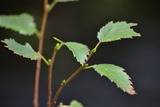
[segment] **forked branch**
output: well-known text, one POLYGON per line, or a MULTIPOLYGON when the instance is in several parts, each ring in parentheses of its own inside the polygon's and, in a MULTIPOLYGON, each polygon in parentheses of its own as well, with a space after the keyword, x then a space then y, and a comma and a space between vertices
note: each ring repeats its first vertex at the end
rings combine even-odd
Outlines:
POLYGON ((60 87, 59 88, 54 97, 50 106, 50 107, 54 107, 59 96, 62 91, 67 84, 78 74, 85 68, 88 61, 91 57, 93 54, 92 52, 91 52, 88 57, 84 64, 77 69, 67 80, 63 80, 60 87))

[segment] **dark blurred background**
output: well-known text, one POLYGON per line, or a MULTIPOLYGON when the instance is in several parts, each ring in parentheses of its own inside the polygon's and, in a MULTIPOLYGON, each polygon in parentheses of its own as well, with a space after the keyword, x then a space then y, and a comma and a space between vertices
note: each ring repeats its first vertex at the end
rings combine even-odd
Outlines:
MULTIPOLYGON (((138 93, 137 95, 131 96, 119 89, 115 84, 110 82, 107 78, 99 76, 93 69, 82 71, 76 78, 65 87, 58 100, 58 103, 62 102, 67 105, 71 100, 75 99, 83 103, 84 107, 160 107, 160 80, 159 76, 160 74, 159 70, 160 64, 160 35, 160 10, 158 1, 154 0, 101 0, 81 0, 78 2, 63 3, 56 5, 56 6, 49 16, 45 38, 45 42, 43 55, 48 59, 51 55, 56 42, 51 38, 55 36, 64 41, 75 41, 88 45, 91 50, 98 41, 96 35, 100 28, 110 21, 125 21, 138 23, 138 26, 133 28, 143 36, 141 38, 127 39, 104 44, 99 47, 97 52, 88 63, 91 64, 109 63, 118 65, 126 69, 127 74, 129 74, 134 84, 135 89, 138 93)), ((35 61, 31 61, 27 59, 22 58, 5 48, 3 43, 0 43, 0 107, 32 107, 34 81, 35 67, 35 61)), ((0 0, 0 15, 7 14, 18 14, 25 12, 32 14, 35 17, 38 28, 40 28, 43 10, 43 0, 0 0)), ((80 65, 72 56, 72 53, 70 52, 64 47, 57 55, 54 67, 53 94, 54 94, 63 79, 67 79, 80 65)), ((36 36, 23 36, 10 30, 0 28, 0 40, 7 38, 15 38, 15 40, 23 44, 27 42, 31 44, 36 51, 38 42, 36 36)), ((42 67, 40 83, 40 107, 46 107, 47 91, 47 66, 42 62, 42 67)))

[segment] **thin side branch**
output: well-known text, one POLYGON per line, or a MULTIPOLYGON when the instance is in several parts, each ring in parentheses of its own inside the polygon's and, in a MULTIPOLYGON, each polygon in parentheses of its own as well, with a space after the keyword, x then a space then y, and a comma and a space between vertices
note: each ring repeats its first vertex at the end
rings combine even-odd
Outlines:
POLYGON ((50 107, 51 103, 52 91, 52 74, 53 70, 52 72, 54 62, 57 52, 57 48, 55 47, 53 52, 51 61, 49 65, 48 78, 48 98, 47 103, 48 107, 50 107))
POLYGON ((61 85, 55 95, 50 106, 50 107, 54 107, 59 96, 61 92, 68 83, 78 74, 85 68, 85 64, 86 64, 93 54, 92 52, 91 52, 88 57, 84 64, 77 69, 66 81, 64 80, 61 84, 61 85))

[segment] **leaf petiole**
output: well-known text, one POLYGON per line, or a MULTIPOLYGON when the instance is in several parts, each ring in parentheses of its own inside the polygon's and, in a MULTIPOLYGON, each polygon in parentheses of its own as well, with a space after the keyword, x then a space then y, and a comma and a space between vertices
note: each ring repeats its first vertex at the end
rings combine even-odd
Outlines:
POLYGON ((47 62, 46 58, 41 55, 42 60, 49 66, 50 64, 49 59, 47 62))
POLYGON ((92 49, 91 52, 94 53, 98 50, 97 49, 101 43, 102 42, 98 42, 96 46, 94 46, 96 47, 92 49))
POLYGON ((57 38, 56 37, 53 37, 54 40, 58 41, 59 43, 57 43, 55 47, 57 50, 60 50, 61 47, 64 45, 64 42, 57 38), (60 43, 60 44, 59 44, 60 43))
POLYGON ((47 5, 46 7, 49 12, 52 10, 57 3, 55 0, 52 2, 52 3, 47 5))
POLYGON ((93 66, 87 66, 83 69, 89 69, 93 68, 93 66))
POLYGON ((64 42, 59 39, 55 37, 53 37, 53 39, 61 43, 62 44, 64 44, 64 42))
POLYGON ((40 32, 36 27, 35 32, 35 33, 38 39, 40 38, 40 32))

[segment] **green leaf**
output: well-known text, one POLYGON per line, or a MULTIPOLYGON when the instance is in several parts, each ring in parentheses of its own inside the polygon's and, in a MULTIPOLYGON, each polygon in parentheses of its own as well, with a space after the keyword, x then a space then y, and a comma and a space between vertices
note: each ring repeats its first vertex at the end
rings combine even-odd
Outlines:
POLYGON ((77 1, 79 0, 55 0, 55 2, 72 2, 77 1))
POLYGON ((88 56, 90 51, 87 46, 79 43, 73 42, 65 42, 64 45, 66 45, 73 54, 74 58, 75 56, 78 62, 81 62, 79 63, 83 65, 84 64, 86 59, 87 59, 87 54, 88 56))
POLYGON ((71 105, 65 105, 61 104, 57 107, 83 107, 83 105, 77 101, 75 100, 74 100, 69 104, 71 105))
POLYGON ((73 100, 70 105, 72 107, 83 107, 83 105, 77 101, 75 100, 73 100))
POLYGON ((41 55, 33 50, 31 46, 27 43, 24 45, 22 45, 18 43, 13 39, 5 39, 5 40, 1 42, 5 43, 7 48, 12 51, 16 54, 17 54, 26 58, 30 58, 31 60, 35 60, 42 57, 41 56, 41 55))
POLYGON ((3 28, 11 29, 11 30, 19 32, 20 34, 27 35, 32 35, 34 34, 36 30, 36 26, 34 22, 34 18, 30 15, 26 13, 23 13, 19 15, 1 15, 0 18, 0 27, 5 27, 3 28))
POLYGON ((109 79, 112 80, 110 81, 116 83, 118 87, 119 87, 124 91, 132 95, 136 94, 136 93, 133 88, 132 83, 130 80, 130 78, 124 71, 123 73, 124 69, 123 68, 110 64, 101 64, 97 65, 94 65, 93 67, 101 76, 105 76, 109 79))
POLYGON ((132 38, 134 36, 140 36, 140 34, 135 32, 133 29, 131 29, 132 26, 136 26, 138 24, 132 23, 120 22, 112 23, 114 22, 110 22, 107 24, 103 27, 102 27, 98 33, 98 36, 97 36, 100 42, 109 42, 122 39, 123 38, 132 38))

